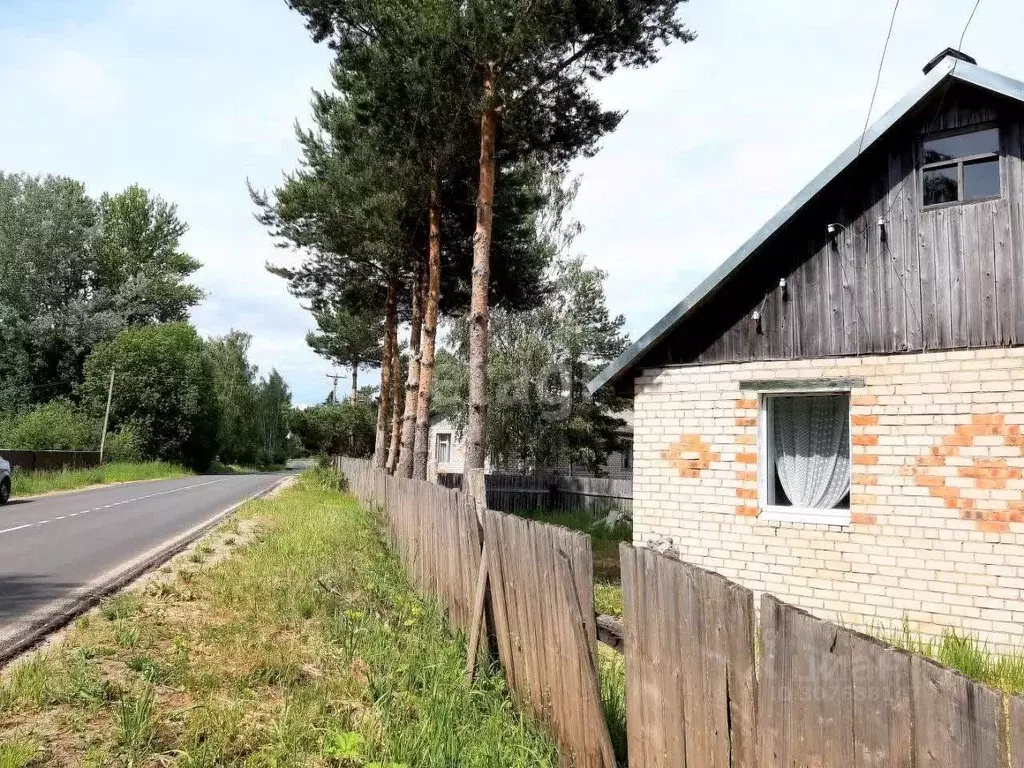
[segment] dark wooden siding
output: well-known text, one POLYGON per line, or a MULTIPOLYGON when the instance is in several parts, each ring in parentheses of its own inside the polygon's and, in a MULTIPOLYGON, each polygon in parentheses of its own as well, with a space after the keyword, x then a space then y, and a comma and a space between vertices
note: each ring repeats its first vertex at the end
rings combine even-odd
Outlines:
POLYGON ((668 363, 700 363, 854 355, 1024 344, 1024 173, 1021 105, 958 84, 923 104, 772 237, 727 283, 643 361, 645 368, 668 363), (1001 131, 1003 198, 921 211, 920 180, 916 165, 918 141, 928 133, 996 122, 1001 131), (826 232, 830 222, 846 227, 834 241, 826 232), (754 311, 762 313, 761 334, 751 318, 754 311), (885 240, 881 237, 878 220, 885 220, 885 240), (786 278, 785 298, 778 282, 786 278))

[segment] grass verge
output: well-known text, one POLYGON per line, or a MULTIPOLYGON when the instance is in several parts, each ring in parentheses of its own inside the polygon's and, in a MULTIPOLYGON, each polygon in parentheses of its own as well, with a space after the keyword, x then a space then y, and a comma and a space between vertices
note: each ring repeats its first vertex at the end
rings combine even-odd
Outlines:
POLYGON ((90 486, 134 481, 183 477, 192 473, 178 465, 162 462, 147 462, 145 463, 109 463, 89 469, 70 469, 58 471, 28 472, 14 471, 13 476, 12 494, 14 497, 35 495, 49 492, 74 490, 90 486))
POLYGON ((216 534, 225 544, 241 524, 254 528, 247 544, 225 560, 152 579, 142 591, 122 593, 76 623, 62 644, 12 667, 0 685, 0 766, 108 765, 243 766, 251 768, 298 766, 556 766, 557 754, 540 729, 515 713, 501 677, 486 673, 472 687, 464 681, 464 640, 448 631, 439 608, 418 599, 372 523, 354 500, 325 489, 310 472, 275 499, 250 502, 216 534))

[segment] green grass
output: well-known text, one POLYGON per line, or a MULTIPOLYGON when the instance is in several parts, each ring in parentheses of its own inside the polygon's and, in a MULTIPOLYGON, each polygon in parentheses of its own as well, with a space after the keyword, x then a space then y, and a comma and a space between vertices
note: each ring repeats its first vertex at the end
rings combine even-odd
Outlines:
POLYGON ((39 751, 39 747, 35 743, 23 741, 2 741, 0 745, 0 768, 27 768, 31 765, 39 751))
POLYGON ((249 542, 224 561, 168 576, 169 586, 106 601, 99 614, 78 620, 63 645, 16 667, 0 684, 0 733, 13 744, 39 745, 31 766, 106 765, 244 766, 248 768, 286 768, 290 766, 432 766, 557 766, 557 752, 543 729, 515 711, 501 675, 485 670, 471 686, 464 677, 465 638, 451 633, 437 604, 418 599, 374 523, 355 501, 328 489, 333 479, 312 471, 277 498, 250 502, 239 514, 259 520, 249 542))
POLYGON ((28 496, 57 491, 69 491, 94 485, 109 484, 136 481, 182 477, 192 474, 178 465, 162 462, 133 463, 110 463, 90 469, 73 469, 51 472, 24 472, 14 471, 12 493, 13 497, 28 496))
POLYGON ((976 637, 946 629, 937 640, 928 639, 915 632, 908 620, 904 620, 898 632, 873 632, 882 640, 898 648, 922 655, 961 672, 966 676, 1009 694, 1024 693, 1024 650, 1003 654, 994 653, 976 637))

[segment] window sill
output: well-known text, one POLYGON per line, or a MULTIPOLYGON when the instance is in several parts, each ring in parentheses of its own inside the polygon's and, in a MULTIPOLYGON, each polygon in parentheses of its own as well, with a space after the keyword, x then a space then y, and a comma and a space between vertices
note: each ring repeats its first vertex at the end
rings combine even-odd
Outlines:
POLYGON ((997 201, 1003 199, 1003 195, 999 194, 965 200, 959 200, 933 204, 929 205, 922 205, 920 209, 923 212, 929 212, 946 209, 983 203, 997 201))
POLYGON ((819 509, 784 506, 762 505, 760 519, 767 522, 801 523, 846 526, 851 525, 851 509, 819 509))

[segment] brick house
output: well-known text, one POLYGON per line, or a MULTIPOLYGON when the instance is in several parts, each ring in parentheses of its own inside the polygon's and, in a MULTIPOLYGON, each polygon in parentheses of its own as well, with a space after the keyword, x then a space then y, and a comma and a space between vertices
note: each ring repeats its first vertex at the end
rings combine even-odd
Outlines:
POLYGON ((905 616, 915 630, 932 636, 949 627, 979 635, 1000 649, 1024 642, 1024 106, 1024 84, 984 69, 958 51, 947 50, 928 64, 923 81, 839 157, 661 321, 590 384, 592 390, 609 385, 634 399, 634 536, 637 544, 670 541, 681 557, 829 618, 878 629, 895 628, 905 616))

